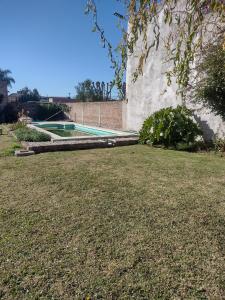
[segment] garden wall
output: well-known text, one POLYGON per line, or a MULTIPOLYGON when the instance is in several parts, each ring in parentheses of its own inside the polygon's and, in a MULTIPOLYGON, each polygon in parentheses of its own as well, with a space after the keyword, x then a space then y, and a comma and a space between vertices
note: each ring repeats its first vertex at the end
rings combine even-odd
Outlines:
MULTIPOLYGON (((133 81, 133 74, 136 70, 138 63, 138 59, 142 52, 143 42, 141 37, 136 46, 134 54, 128 56, 126 80, 127 79, 126 85, 127 89, 127 118, 125 127, 129 130, 139 130, 147 117, 156 111, 169 106, 175 107, 178 105, 182 104, 182 100, 176 93, 177 89, 177 85, 174 80, 168 88, 165 72, 171 67, 171 63, 165 63, 167 57, 166 54, 165 48, 162 41, 164 35, 167 35, 170 29, 164 22, 162 13, 159 19, 161 38, 158 50, 151 50, 143 70, 143 75, 139 77, 135 83, 133 81)), ((215 115, 208 109, 204 108, 200 105, 197 105, 189 102, 186 103, 187 107, 194 110, 194 116, 196 120, 200 125, 207 139, 211 139, 215 137, 215 135, 221 136, 225 136, 225 125, 221 117, 215 115)), ((152 44, 153 29, 151 24, 148 29, 148 39, 149 45, 152 44)))
POLYGON ((125 115, 124 108, 125 110, 125 105, 123 101, 108 101, 106 102, 88 102, 66 103, 71 109, 69 113, 69 118, 75 122, 83 124, 114 129, 124 129, 123 120, 123 115, 125 115))

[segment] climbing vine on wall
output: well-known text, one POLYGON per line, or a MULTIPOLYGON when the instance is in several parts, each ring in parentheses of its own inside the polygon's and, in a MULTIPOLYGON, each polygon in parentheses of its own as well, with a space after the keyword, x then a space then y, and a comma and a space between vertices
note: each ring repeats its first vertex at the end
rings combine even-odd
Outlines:
MULTIPOLYGON (((136 81, 139 76, 142 75, 145 63, 153 48, 158 49, 159 43, 163 42, 168 54, 168 59, 173 62, 173 67, 166 72, 168 85, 171 83, 171 78, 175 77, 179 87, 179 92, 183 94, 189 84, 192 65, 195 58, 202 50, 207 42, 206 36, 212 33, 217 39, 220 35, 224 37, 225 30, 224 26, 225 14, 225 0, 164 0, 160 1, 156 0, 110 0, 121 3, 121 12, 118 11, 114 13, 120 24, 120 28, 122 33, 122 38, 117 48, 121 57, 117 59, 109 39, 105 36, 104 29, 98 22, 98 9, 94 0, 87 0, 86 7, 86 13, 93 15, 94 26, 93 30, 99 33, 103 46, 107 48, 110 59, 115 72, 115 84, 121 90, 128 54, 135 54, 135 47, 140 38, 143 43, 142 51, 138 58, 139 60, 137 67, 133 75, 133 81, 136 81), (161 36, 159 18, 162 15, 164 23, 168 25, 170 29, 168 34, 162 41, 161 36), (148 33, 150 23, 152 38, 149 43, 148 33), (127 31, 127 24, 129 28, 127 31)), ((209 42, 213 43, 212 37, 209 42)))

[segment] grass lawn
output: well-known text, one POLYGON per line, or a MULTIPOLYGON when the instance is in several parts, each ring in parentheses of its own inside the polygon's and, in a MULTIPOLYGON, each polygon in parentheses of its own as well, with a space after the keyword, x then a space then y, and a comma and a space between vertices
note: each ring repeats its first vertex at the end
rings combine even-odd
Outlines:
POLYGON ((127 147, 69 152, 48 153, 24 158, 6 157, 0 159, 0 299, 84 299, 89 296, 94 299, 224 299, 225 295, 225 159, 211 154, 194 154, 156 149, 146 146, 139 145, 127 147))
POLYGON ((3 134, 1 135, 0 136, 0 158, 3 157, 13 155, 16 149, 19 149, 21 147, 20 143, 19 143, 12 137, 8 135, 4 126, 3 128, 0 126, 3 130, 3 134))

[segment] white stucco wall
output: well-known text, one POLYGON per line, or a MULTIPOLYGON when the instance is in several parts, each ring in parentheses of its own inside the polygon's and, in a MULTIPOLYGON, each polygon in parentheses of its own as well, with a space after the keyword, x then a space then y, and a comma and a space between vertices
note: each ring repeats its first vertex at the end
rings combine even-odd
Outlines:
MULTIPOLYGON (((127 87, 126 122, 125 127, 129 130, 139 130, 147 117, 159 109, 170 106, 176 107, 178 105, 182 103, 181 98, 176 95, 177 87, 175 81, 168 87, 165 75, 165 71, 167 70, 169 65, 165 64, 166 54, 165 49, 161 40, 158 50, 152 49, 144 67, 143 75, 140 75, 135 84, 132 79, 138 63, 138 58, 141 52, 142 42, 140 37, 135 50, 135 53, 128 58, 127 67, 127 87)), ((195 119, 198 121, 204 132, 205 137, 208 139, 215 137, 215 134, 221 137, 225 135, 225 124, 219 116, 216 116, 207 109, 201 107, 201 105, 194 105, 187 102, 187 106, 195 110, 195 119)), ((161 29, 161 39, 165 33, 165 36, 170 29, 164 24, 162 14, 160 19, 161 29)), ((152 31, 150 26, 148 32, 149 45, 151 43, 152 31)))

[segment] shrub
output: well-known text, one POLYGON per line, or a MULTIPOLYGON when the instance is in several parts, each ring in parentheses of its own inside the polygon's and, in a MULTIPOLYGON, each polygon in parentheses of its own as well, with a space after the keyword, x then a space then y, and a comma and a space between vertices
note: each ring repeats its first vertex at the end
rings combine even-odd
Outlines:
POLYGON ((18 113, 16 105, 12 104, 13 103, 8 103, 4 108, 1 113, 1 116, 5 124, 6 123, 12 123, 17 121, 18 119, 18 113))
POLYGON ((18 101, 21 103, 27 102, 32 101, 30 102, 40 101, 41 96, 40 95, 37 89, 33 89, 33 91, 31 90, 27 87, 24 88, 19 91, 18 90, 19 97, 18 101))
POLYGON ((50 136, 44 133, 38 131, 34 129, 32 129, 25 127, 27 128, 19 128, 14 131, 15 134, 18 140, 19 141, 36 142, 40 142, 49 141, 51 140, 50 136))
POLYGON ((214 113, 221 116, 225 121, 225 57, 224 38, 217 40, 217 43, 210 45, 203 51, 201 61, 197 66, 197 78, 196 83, 194 87, 192 96, 194 99, 196 101, 211 109, 214 113))
POLYGON ((20 128, 25 128, 26 127, 26 123, 24 122, 18 121, 18 122, 10 124, 9 126, 10 130, 14 131, 20 128))
POLYGON ((46 104, 40 104, 34 117, 35 120, 41 121, 51 118, 50 121, 62 120, 65 119, 65 112, 69 112, 69 108, 67 105, 63 104, 48 103, 46 104))
POLYGON ((217 152, 221 152, 219 153, 224 154, 225 152, 225 139, 219 138, 220 139, 216 139, 215 142, 215 151, 217 152))
POLYGON ((156 112, 145 120, 141 130, 140 131, 140 143, 149 143, 153 145, 161 145, 167 147, 175 147, 179 143, 189 144, 195 142, 196 138, 202 135, 201 131, 197 124, 192 121, 191 116, 191 111, 181 105, 176 108, 168 107, 156 112))

